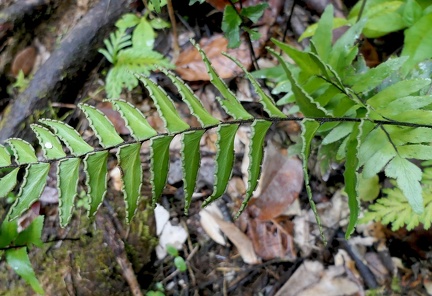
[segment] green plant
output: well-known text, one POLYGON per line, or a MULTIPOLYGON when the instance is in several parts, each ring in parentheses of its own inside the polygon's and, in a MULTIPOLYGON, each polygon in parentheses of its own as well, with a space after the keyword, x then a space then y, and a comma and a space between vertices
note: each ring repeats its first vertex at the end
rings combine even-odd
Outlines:
POLYGON ((240 40, 241 30, 245 30, 252 40, 257 40, 261 37, 258 31, 250 28, 250 24, 254 24, 260 19, 264 12, 267 7, 268 9, 268 3, 265 2, 250 6, 246 7, 241 7, 239 11, 233 4, 234 1, 231 2, 232 5, 227 5, 224 10, 222 24, 222 29, 225 35, 228 40, 228 48, 236 48, 240 46, 240 40))
POLYGON ((140 159, 141 143, 150 141, 150 167, 153 205, 161 195, 167 179, 169 160, 169 145, 175 135, 182 135, 182 157, 185 193, 185 212, 190 204, 200 160, 199 144, 204 132, 215 127, 217 133, 215 181, 212 195, 204 201, 204 206, 219 198, 225 192, 234 163, 234 138, 239 125, 250 125, 252 130, 249 151, 248 189, 239 212, 243 211, 257 184, 263 155, 264 138, 272 122, 293 120, 302 124, 301 149, 306 188, 312 210, 316 211, 311 195, 307 165, 313 139, 320 138, 318 154, 327 159, 321 170, 326 170, 332 160, 345 161, 345 186, 350 208, 350 219, 346 232, 347 238, 354 230, 359 213, 358 190, 359 180, 372 178, 381 171, 392 180, 417 216, 425 213, 421 179, 427 171, 411 162, 412 159, 432 160, 432 127, 430 123, 432 98, 430 94, 431 80, 422 76, 430 76, 430 72, 416 70, 406 75, 398 73, 407 58, 393 58, 371 70, 358 55, 357 39, 365 24, 362 19, 351 28, 332 46, 333 9, 330 5, 326 10, 318 24, 309 49, 302 52, 279 41, 273 40, 296 64, 290 64, 273 50, 268 50, 280 61, 286 93, 284 103, 292 101, 304 117, 288 116, 279 110, 253 76, 244 69, 246 76, 255 88, 267 117, 257 117, 250 114, 240 103, 211 66, 203 51, 198 48, 207 67, 212 83, 221 93, 220 104, 232 120, 221 122, 207 112, 188 86, 172 73, 163 70, 179 90, 179 94, 202 126, 192 129, 181 117, 165 91, 143 75, 134 74, 148 90, 164 123, 166 133, 159 134, 150 126, 137 108, 122 100, 109 100, 124 119, 133 139, 125 141, 116 132, 111 122, 97 108, 84 104, 79 105, 99 141, 100 147, 93 147, 86 143, 74 129, 63 122, 46 119, 31 126, 39 141, 46 160, 38 160, 33 147, 23 139, 12 138, 7 141, 7 147, 0 146, 0 166, 6 174, 0 180, 0 196, 5 197, 18 184, 18 172, 23 171, 24 175, 17 197, 7 216, 6 223, 20 217, 39 197, 45 185, 48 172, 52 165, 57 166, 60 224, 64 227, 72 217, 81 163, 85 171, 90 216, 94 215, 104 198, 107 188, 107 159, 110 150, 114 148, 122 174, 127 222, 133 218, 141 194, 142 170, 140 159), (62 142, 70 152, 66 155, 62 142))
MULTIPOLYGON (((404 45, 402 49, 401 56, 407 56, 407 60, 401 69, 402 74, 407 74, 409 70, 420 62, 432 57, 432 52, 430 49, 432 45, 431 22, 432 24, 432 5, 430 1, 422 0, 404 0, 400 1, 386 0, 360 0, 351 10, 347 19, 337 18, 333 19, 333 27, 335 28, 347 25, 353 25, 360 19, 364 19, 366 23, 362 30, 365 37, 370 38, 374 38, 381 37, 393 32, 404 30, 404 45)), ((312 36, 315 32, 317 25, 312 25, 303 33, 299 40, 312 36)))
POLYGON ((185 261, 183 257, 179 256, 179 254, 177 250, 174 246, 170 245, 167 245, 166 248, 167 252, 170 256, 174 257, 174 264, 179 271, 182 272, 186 271, 187 270, 187 266, 185 261))
POLYGON ((40 294, 44 294, 44 291, 36 277, 32 267, 28 256, 27 249, 33 245, 38 247, 42 247, 41 232, 43 227, 44 217, 39 215, 25 230, 18 232, 18 224, 16 220, 12 221, 3 221, 0 227, 0 259, 4 258, 10 267, 28 283, 30 284, 34 291, 40 294))
POLYGON ((21 70, 20 70, 16 78, 16 80, 14 84, 11 86, 17 89, 19 93, 22 93, 28 86, 31 79, 32 78, 26 78, 23 71, 21 70))
POLYGON ((165 295, 164 290, 163 284, 159 282, 157 283, 156 284, 156 290, 148 291, 146 294, 146 296, 163 296, 165 295))
POLYGON ((106 78, 106 90, 108 98, 119 98, 123 87, 130 91, 138 85, 138 80, 133 73, 140 73, 147 75, 158 67, 172 68, 173 66, 170 62, 159 53, 153 50, 155 35, 154 29, 161 29, 170 25, 158 17, 149 21, 146 15, 139 17, 133 14, 125 14, 116 24, 118 30, 110 34, 110 38, 104 40, 106 48, 99 50, 113 66, 109 71, 106 78), (134 27, 132 34, 127 33, 127 28, 134 27))

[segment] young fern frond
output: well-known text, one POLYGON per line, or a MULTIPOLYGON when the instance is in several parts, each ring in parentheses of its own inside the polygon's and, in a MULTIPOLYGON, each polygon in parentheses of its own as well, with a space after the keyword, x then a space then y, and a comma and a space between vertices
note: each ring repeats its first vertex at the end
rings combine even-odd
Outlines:
POLYGON ((110 34, 109 39, 105 39, 104 42, 106 49, 99 49, 99 52, 104 55, 107 60, 112 64, 116 64, 117 62, 118 55, 121 50, 126 48, 132 45, 131 36, 124 31, 126 30, 118 30, 110 34))

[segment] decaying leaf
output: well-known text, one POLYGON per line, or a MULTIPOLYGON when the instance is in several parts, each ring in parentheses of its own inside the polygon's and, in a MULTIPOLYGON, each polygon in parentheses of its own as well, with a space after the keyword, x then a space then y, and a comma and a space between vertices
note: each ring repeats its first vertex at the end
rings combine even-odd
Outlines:
POLYGON ((269 145, 266 149, 263 165, 262 174, 259 187, 255 194, 258 198, 252 203, 261 211, 257 218, 263 221, 270 220, 283 214, 287 211, 290 206, 298 196, 303 186, 303 174, 301 162, 296 157, 288 157, 284 155, 273 145, 269 145))
POLYGON ((294 261, 297 257, 293 237, 293 224, 286 216, 282 216, 272 221, 261 221, 258 219, 250 219, 248 225, 247 234, 251 240, 255 251, 262 259, 269 260, 277 258, 281 258, 288 261, 294 261))
POLYGON ((154 212, 156 222, 157 234, 159 237, 159 243, 156 247, 156 254, 159 259, 163 259, 167 254, 166 246, 171 245, 177 249, 181 249, 183 244, 186 240, 188 236, 187 231, 180 225, 176 226, 172 225, 169 221, 169 213, 166 209, 159 205, 157 205, 154 212))
POLYGON ((31 46, 29 46, 20 51, 15 57, 12 64, 11 69, 12 74, 16 77, 18 75, 19 71, 23 72, 25 76, 29 75, 32 70, 36 60, 37 55, 37 51, 35 47, 31 46))
POLYGON ((216 232, 214 227, 211 228, 210 234, 205 227, 202 222, 204 212, 205 212, 204 217, 209 216, 213 219, 217 226, 228 238, 236 247, 240 255, 245 263, 252 264, 256 264, 260 263, 260 260, 255 252, 253 245, 250 239, 234 224, 223 219, 219 209, 213 209, 217 207, 214 202, 200 212, 201 220, 201 224, 206 231, 215 241, 219 243, 218 241, 219 239, 222 243, 222 239, 214 234, 218 232, 216 232))
MULTIPOLYGON (((222 55, 222 52, 226 52, 237 59, 247 68, 249 68, 251 64, 250 52, 245 42, 238 49, 227 49, 228 41, 222 34, 215 34, 210 38, 204 38, 199 42, 200 46, 206 54, 211 62, 217 73, 222 79, 230 78, 242 73, 242 70, 227 58, 222 55)), ((197 49, 191 45, 181 52, 176 62, 176 71, 182 79, 190 81, 210 80, 204 63, 197 49)))
POLYGON ((214 202, 207 207, 202 209, 199 213, 200 219, 200 223, 202 227, 212 240, 221 245, 225 246, 226 242, 224 237, 217 222, 214 218, 214 215, 222 219, 223 218, 222 214, 220 210, 214 202))
POLYGON ((343 266, 331 266, 326 270, 320 262, 314 261, 305 261, 282 287, 275 296, 289 296, 326 295, 330 296, 343 295, 361 295, 365 292, 360 289, 357 284, 348 277, 343 266))

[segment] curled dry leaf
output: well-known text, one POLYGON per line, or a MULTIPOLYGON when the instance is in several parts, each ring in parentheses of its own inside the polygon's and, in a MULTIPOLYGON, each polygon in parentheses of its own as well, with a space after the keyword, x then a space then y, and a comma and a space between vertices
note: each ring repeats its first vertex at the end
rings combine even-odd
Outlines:
MULTIPOLYGON (((224 79, 233 77, 243 72, 242 70, 226 57, 222 55, 222 52, 226 52, 237 59, 247 68, 249 68, 251 64, 250 52, 245 42, 243 42, 238 49, 227 49, 228 41, 222 34, 215 34, 210 38, 204 38, 200 40, 199 44, 208 57, 219 76, 224 79)), ((191 45, 181 52, 176 62, 176 71, 182 79, 190 81, 196 81, 203 80, 207 81, 210 79, 207 72, 205 65, 197 49, 191 45)))

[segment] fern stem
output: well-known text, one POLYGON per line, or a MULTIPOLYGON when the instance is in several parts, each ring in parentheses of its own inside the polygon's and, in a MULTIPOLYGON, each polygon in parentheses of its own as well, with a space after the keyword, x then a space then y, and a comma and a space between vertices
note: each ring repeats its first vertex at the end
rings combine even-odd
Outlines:
MULTIPOLYGON (((174 133, 160 133, 156 135, 140 141, 134 140, 128 140, 116 145, 104 148, 100 147, 94 149, 91 153, 102 151, 109 151, 125 145, 137 143, 143 143, 157 137, 166 136, 174 136, 183 134, 190 131, 206 131, 218 127, 222 124, 240 124, 240 125, 253 123, 257 119, 255 118, 249 119, 233 120, 205 127, 193 127, 174 133)), ((400 126, 416 128, 422 127, 432 129, 432 125, 420 124, 406 122, 387 120, 375 120, 359 118, 329 117, 317 117, 315 118, 308 118, 318 122, 321 124, 331 122, 360 122, 363 120, 367 120, 376 125, 385 125, 400 126)), ((277 117, 262 118, 260 119, 274 123, 290 121, 300 122, 306 118, 304 117, 293 117, 295 116, 283 118, 277 117)), ((69 155, 59 158, 47 160, 40 160, 36 163, 51 163, 65 159, 76 158, 84 159, 88 153, 79 156, 69 155)), ((22 163, 2 167, 3 169, 23 167, 33 163, 22 163)))

